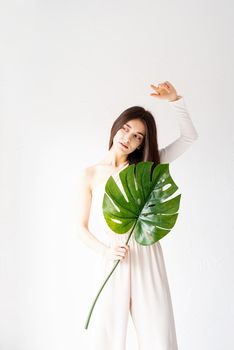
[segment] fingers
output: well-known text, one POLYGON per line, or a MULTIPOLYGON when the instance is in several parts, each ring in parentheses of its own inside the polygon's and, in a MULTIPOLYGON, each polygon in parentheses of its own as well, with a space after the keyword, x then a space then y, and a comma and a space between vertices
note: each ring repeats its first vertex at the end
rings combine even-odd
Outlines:
POLYGON ((164 88, 169 92, 170 92, 170 87, 166 81, 163 85, 164 88))
POLYGON ((129 246, 125 245, 123 246, 117 246, 117 250, 120 251, 124 251, 124 252, 129 249, 129 246))
POLYGON ((169 92, 170 88, 170 83, 167 81, 163 82, 165 83, 159 83, 158 86, 153 85, 155 84, 150 84, 150 85, 156 92, 157 93, 153 95, 159 95, 160 93, 159 94, 160 89, 164 89, 162 88, 167 89, 165 90, 169 92))
POLYGON ((165 83, 161 84, 160 83, 160 87, 164 88, 165 89, 169 92, 169 86, 165 83))
POLYGON ((149 85, 156 91, 157 94, 158 92, 159 88, 160 89, 158 85, 158 87, 152 84, 149 85))
POLYGON ((120 247, 120 245, 116 246, 112 246, 108 248, 108 253, 107 255, 108 259, 113 260, 122 260, 127 257, 128 252, 130 248, 130 246, 125 244, 121 245, 120 247))
POLYGON ((129 245, 123 245, 121 246, 116 246, 115 249, 116 258, 118 259, 122 259, 121 260, 125 258, 126 257, 129 250, 129 245))
POLYGON ((152 84, 149 85, 155 90, 155 93, 150 93, 151 97, 152 96, 158 97, 160 94, 158 90, 160 89, 152 84))

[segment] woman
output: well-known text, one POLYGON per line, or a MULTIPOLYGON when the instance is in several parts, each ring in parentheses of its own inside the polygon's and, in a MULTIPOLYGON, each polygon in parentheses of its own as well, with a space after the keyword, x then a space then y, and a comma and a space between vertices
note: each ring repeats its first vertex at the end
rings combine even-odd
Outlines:
POLYGON ((105 221, 102 211, 102 203, 106 182, 111 175, 119 182, 119 173, 122 169, 130 164, 142 161, 153 161, 157 163, 170 163, 179 156, 198 138, 198 134, 191 120, 182 96, 178 95, 175 88, 168 80, 157 86, 150 84, 154 91, 150 95, 156 98, 167 100, 176 112, 180 128, 180 137, 165 148, 158 149, 156 124, 153 115, 142 107, 134 106, 127 109, 116 119, 112 126, 108 151, 101 161, 84 169, 81 179, 79 197, 80 201, 79 220, 79 237, 85 244, 100 255, 100 265, 96 266, 95 274, 96 280, 96 292, 101 285, 113 266, 114 261, 120 259, 120 263, 108 281, 99 297, 93 313, 88 331, 90 335, 90 350, 125 350, 126 336, 128 317, 130 312, 136 332, 139 350, 178 350, 172 304, 162 249, 159 241, 150 246, 143 246, 139 244, 131 237, 128 245, 125 244, 128 234, 117 234, 110 230, 105 221))

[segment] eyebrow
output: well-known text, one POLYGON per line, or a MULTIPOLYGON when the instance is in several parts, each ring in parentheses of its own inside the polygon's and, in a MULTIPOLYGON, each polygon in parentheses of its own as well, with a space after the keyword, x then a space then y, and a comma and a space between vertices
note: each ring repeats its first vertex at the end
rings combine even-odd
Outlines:
MULTIPOLYGON (((132 128, 129 124, 125 123, 127 124, 124 124, 130 128, 132 128)), ((144 134, 140 132, 137 132, 137 133, 142 135, 144 138, 144 134)))

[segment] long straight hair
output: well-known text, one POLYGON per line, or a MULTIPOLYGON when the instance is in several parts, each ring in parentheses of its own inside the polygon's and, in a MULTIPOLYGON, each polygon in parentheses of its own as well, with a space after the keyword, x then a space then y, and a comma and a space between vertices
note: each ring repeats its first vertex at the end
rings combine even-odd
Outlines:
POLYGON ((140 119, 144 123, 145 127, 145 134, 143 142, 140 147, 140 149, 137 149, 128 155, 128 160, 129 164, 136 164, 141 161, 153 161, 156 165, 160 163, 160 159, 158 147, 157 133, 157 129, 154 117, 149 111, 140 106, 135 106, 125 109, 114 122, 111 129, 109 143, 109 151, 113 144, 113 139, 118 130, 121 129, 124 124, 133 119, 140 119))

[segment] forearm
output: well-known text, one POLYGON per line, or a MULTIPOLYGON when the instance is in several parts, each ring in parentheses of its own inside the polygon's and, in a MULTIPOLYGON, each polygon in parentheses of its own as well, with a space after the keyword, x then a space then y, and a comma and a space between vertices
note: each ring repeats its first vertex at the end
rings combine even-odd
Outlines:
POLYGON ((180 97, 176 100, 169 102, 171 106, 175 111, 175 115, 178 121, 180 130, 180 136, 174 141, 165 147, 159 150, 160 160, 161 163, 169 163, 173 161, 185 152, 190 146, 198 137, 198 133, 191 119, 190 114, 187 108, 183 97, 179 96, 180 97))
POLYGON ((87 247, 91 249, 95 252, 100 255, 105 255, 108 249, 108 248, 105 244, 101 242, 92 234, 90 232, 87 228, 83 227, 80 227, 78 230, 78 237, 87 247))
POLYGON ((174 109, 175 115, 178 121, 180 130, 180 135, 184 140, 188 142, 190 141, 192 142, 198 138, 198 133, 194 125, 189 112, 186 105, 185 100, 182 96, 177 96, 180 97, 176 100, 172 101, 169 102, 170 106, 174 109))

